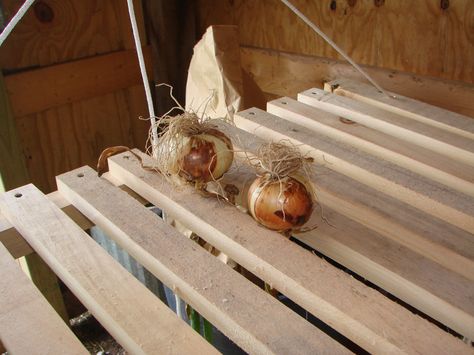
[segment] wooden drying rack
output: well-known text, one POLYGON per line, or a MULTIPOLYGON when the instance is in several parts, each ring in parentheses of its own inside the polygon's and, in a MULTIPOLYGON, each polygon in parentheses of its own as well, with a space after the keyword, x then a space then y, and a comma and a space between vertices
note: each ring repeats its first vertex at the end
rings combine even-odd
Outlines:
MULTIPOLYGON (((317 173, 314 181, 327 223, 320 221, 317 229, 295 238, 378 287, 377 291, 329 262, 276 233, 259 226, 250 216, 221 201, 202 197, 188 188, 174 189, 157 174, 141 169, 134 155, 126 153, 109 158, 109 171, 102 179, 88 166, 57 176, 58 192, 45 196, 32 184, 4 193, 0 198, 0 238, 7 248, 0 244, 0 337, 5 346, 15 353, 86 353, 84 348, 20 270, 7 250, 16 258, 35 250, 122 346, 132 353, 215 353, 215 349, 182 321, 93 241, 83 230, 96 224, 145 267, 248 353, 345 353, 347 349, 158 218, 143 205, 146 200, 159 207, 244 267, 365 350, 375 353, 467 354, 474 349, 461 341, 474 338, 474 120, 402 97, 387 99, 367 85, 340 80, 328 84, 327 91, 312 89, 300 94, 297 100, 282 98, 268 103, 267 112, 251 108, 235 116, 236 127, 223 126, 241 147, 251 152, 264 140, 288 139, 317 161, 317 173)), ((244 190, 246 172, 241 169, 226 178, 244 190)))

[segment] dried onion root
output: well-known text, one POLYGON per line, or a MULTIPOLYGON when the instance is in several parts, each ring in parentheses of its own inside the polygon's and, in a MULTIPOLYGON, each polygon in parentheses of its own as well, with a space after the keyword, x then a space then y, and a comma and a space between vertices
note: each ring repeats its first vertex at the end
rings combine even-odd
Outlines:
POLYGON ((257 170, 259 176, 254 181, 248 190, 248 201, 249 211, 256 221, 270 229, 282 232, 287 232, 297 230, 303 226, 310 219, 314 205, 313 198, 314 194, 309 181, 309 175, 311 158, 306 158, 293 146, 280 142, 276 143, 272 142, 261 146, 255 158, 250 158, 251 163, 257 170))
POLYGON ((195 113, 185 112, 174 117, 164 116, 158 120, 158 125, 162 128, 154 155, 158 170, 167 177, 174 177, 178 176, 187 182, 191 182, 201 187, 210 181, 218 180, 232 166, 233 156, 233 146, 231 140, 211 123, 198 117, 195 113))

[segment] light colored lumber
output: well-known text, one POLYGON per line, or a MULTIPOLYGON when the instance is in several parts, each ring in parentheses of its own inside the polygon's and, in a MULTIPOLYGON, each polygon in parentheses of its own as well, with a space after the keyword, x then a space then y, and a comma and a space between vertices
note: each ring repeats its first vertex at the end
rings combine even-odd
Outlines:
MULTIPOLYGON (((321 164, 315 164, 312 179, 314 187, 317 191, 318 200, 352 219, 432 260, 448 269, 453 271, 469 279, 474 281, 474 240, 473 235, 407 204, 335 171, 321 164)), ((237 150, 245 151, 245 154, 236 152, 237 156, 242 155, 244 159, 249 155, 253 154, 266 141, 236 127, 220 123, 219 128, 232 137, 237 150)), ((238 173, 232 173, 230 179, 224 178, 225 182, 230 183, 235 180, 247 185, 251 183, 253 177, 243 176, 244 168, 240 162, 238 173)), ((266 114, 256 109, 255 114, 266 114)), ((244 206, 247 201, 242 201, 244 206)))
MULTIPOLYGON (((331 59, 326 56, 314 56, 298 54, 275 50, 258 48, 250 46, 241 46, 241 63, 244 70, 249 73, 251 77, 262 91, 279 97, 284 96, 296 97, 297 93, 312 87, 323 88, 325 82, 342 78, 354 80, 362 80, 361 74, 347 62, 331 59)), ((363 66, 366 71, 386 90, 450 110, 474 118, 474 85, 460 81, 443 80, 427 76, 414 75, 412 71, 401 71, 385 69, 379 67, 363 66)))
POLYGON ((172 348, 175 353, 216 353, 211 346, 181 320, 165 305, 123 268, 57 207, 54 203, 50 201, 33 185, 28 185, 3 194, 0 198, 0 209, 9 221, 22 235, 58 276, 109 332, 127 351, 136 354, 169 352, 172 348))
MULTIPOLYGON (((16 259, 27 255, 34 251, 21 235, 2 214, 0 210, 0 241, 6 246, 9 251, 16 259)), ((93 226, 92 222, 79 212, 75 207, 71 205, 56 191, 47 195, 48 199, 56 204, 60 208, 84 230, 91 228, 93 226)))
MULTIPOLYGON (((426 103, 409 97, 394 93, 388 93, 393 96, 388 98, 372 86, 366 83, 345 79, 337 79, 325 84, 325 90, 335 93, 335 94, 352 98, 358 101, 364 102, 376 107, 434 126, 474 140, 474 113, 469 117, 438 107, 426 103)), ((452 94, 447 97, 456 99, 457 91, 452 89, 452 94)), ((429 94, 433 88, 429 87, 422 90, 429 94)), ((474 86, 470 85, 471 90, 474 90, 474 86)))
POLYGON ((0 283, 0 339, 10 354, 58 354, 66 352, 69 354, 87 354, 89 353, 28 278, 21 270, 5 247, 0 242, 0 268, 1 272, 0 283))
MULTIPOLYGON (((235 115, 234 120, 237 126, 264 139, 271 140, 287 139, 297 145, 302 152, 314 158, 316 162, 325 166, 406 203, 469 232, 474 234, 474 204, 471 198, 393 164, 374 157, 345 143, 313 131, 309 131, 305 128, 258 109, 250 109, 235 115)), ((297 105, 304 105, 287 98, 283 98, 279 100, 288 102, 288 106, 297 105)))
MULTIPOLYGON (((474 303, 470 297, 474 292, 474 240, 470 234, 464 236, 468 240, 459 240, 458 249, 451 249, 442 244, 452 243, 467 233, 460 233, 445 223, 440 224, 437 220, 346 177, 317 164, 312 180, 318 202, 323 205, 322 209, 316 208, 309 226, 317 224, 318 228, 310 232, 293 235, 298 239, 421 311, 470 338, 474 335, 474 303), (457 253, 466 250, 471 252, 471 259, 457 253), (321 222, 321 211, 326 220, 321 222)), ((220 124, 220 129, 233 138, 235 150, 245 151, 245 155, 253 155, 264 141, 232 126, 220 124)), ((241 189, 242 200, 236 200, 247 208, 245 196, 255 174, 252 169, 246 168, 245 161, 237 161, 238 171, 226 174, 222 183, 233 183, 241 189)))
POLYGON ((96 172, 88 167, 83 167, 57 177, 58 189, 72 204, 78 208, 145 267, 208 320, 248 353, 301 354, 324 352, 329 353, 349 353, 346 349, 253 284, 186 237, 160 219, 156 215, 105 180, 98 177, 96 172))
POLYGON ((36 253, 32 253, 25 256, 20 262, 20 264, 23 270, 29 277, 48 302, 65 322, 69 322, 69 318, 63 298, 63 294, 59 286, 58 278, 43 260, 36 253))
POLYGON ((371 128, 416 145, 470 166, 474 167, 474 140, 459 135, 446 130, 393 113, 347 97, 337 95, 318 89, 313 89, 304 98, 305 103, 371 128))
MULTIPOLYGON (((107 94, 122 89, 129 88, 141 83, 140 71, 137 63, 135 50, 126 50, 54 65, 13 74, 5 77, 5 83, 11 104, 14 117, 20 117, 32 114, 55 107, 107 94)), ((150 47, 144 47, 144 56, 150 68, 151 52, 150 47)))
MULTIPOLYGON (((30 246, 18 232, 0 213, 0 240, 7 248, 12 255, 17 258, 27 255, 33 252, 30 246)), ((48 193, 47 197, 57 205, 70 218, 84 230, 90 229, 94 224, 65 199, 56 191, 48 193)), ((124 189, 128 194, 137 199, 143 204, 147 204, 147 201, 143 199, 125 186, 120 186, 120 188, 124 189)))
MULTIPOLYGON (((26 167, 24 150, 21 144, 17 131, 17 124, 12 112, 9 98, 7 97, 6 86, 4 82, 3 74, 0 73, 0 192, 12 189, 25 184, 30 181, 29 174, 26 167)), ((29 274, 34 283, 49 302, 62 318, 67 321, 68 317, 57 278, 38 256, 34 254, 30 254, 25 257, 24 262, 24 268, 29 274)), ((13 248, 20 248, 26 244, 15 241, 13 244, 13 248)), ((7 243, 8 248, 12 246, 11 244, 7 243)))
POLYGON ((310 106, 297 105, 297 109, 285 110, 285 105, 279 100, 268 103, 267 111, 271 113, 274 107, 285 111, 284 118, 310 129, 321 132, 336 139, 341 140, 367 152, 443 184, 447 186, 474 197, 474 167, 459 162, 414 144, 389 135, 352 121, 348 122, 340 119, 340 117, 311 106, 314 101, 313 94, 322 92, 316 89, 311 89, 299 94, 297 100, 310 106))
MULTIPOLYGON (((435 353, 466 351, 465 345, 426 321, 408 312, 400 306, 390 301, 374 290, 368 288, 346 274, 276 233, 258 225, 251 217, 220 201, 205 199, 188 187, 174 189, 158 174, 143 170, 133 156, 126 153, 109 158, 110 173, 115 177, 148 200, 161 207, 173 218, 177 219, 208 242, 228 255, 237 262, 303 307, 330 326, 372 353, 428 352, 435 353)), ((151 164, 150 158, 142 155, 145 165, 151 164)))

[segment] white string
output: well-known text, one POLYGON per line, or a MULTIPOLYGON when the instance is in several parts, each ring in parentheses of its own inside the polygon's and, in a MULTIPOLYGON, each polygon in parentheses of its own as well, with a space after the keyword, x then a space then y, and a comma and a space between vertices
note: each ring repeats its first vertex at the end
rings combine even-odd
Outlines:
POLYGON ((310 20, 292 4, 287 0, 281 0, 283 3, 318 34, 327 42, 342 56, 357 70, 370 82, 382 93, 388 97, 392 97, 383 89, 355 62, 335 43, 323 32, 310 20))
POLYGON ((134 10, 133 0, 127 0, 128 7, 135 45, 144 87, 146 96, 151 124, 152 130, 152 149, 154 154, 156 150, 156 146, 158 142, 158 135, 156 127, 156 118, 154 110, 153 102, 147 74, 146 69, 138 27, 134 10))
POLYGON ((35 0, 26 0, 24 4, 23 4, 15 15, 4 29, 0 35, 0 46, 1 46, 13 29, 21 19, 28 10, 35 0))

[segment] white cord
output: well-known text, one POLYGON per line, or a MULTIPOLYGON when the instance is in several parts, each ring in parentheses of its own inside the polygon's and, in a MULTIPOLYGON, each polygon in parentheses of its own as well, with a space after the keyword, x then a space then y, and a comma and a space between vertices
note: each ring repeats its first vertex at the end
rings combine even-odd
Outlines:
POLYGON ((280 0, 289 8, 301 19, 309 26, 327 42, 342 56, 357 70, 370 82, 382 93, 388 97, 392 97, 383 89, 356 63, 335 43, 323 32, 310 20, 292 4, 287 0, 280 0))
POLYGON ((26 0, 24 4, 23 4, 15 15, 4 29, 0 35, 0 46, 1 46, 13 29, 21 19, 28 10, 35 0, 26 0))
POLYGON ((135 44, 144 87, 146 96, 151 124, 152 130, 152 147, 153 153, 155 153, 157 142, 158 144, 158 134, 156 128, 156 118, 154 110, 153 102, 147 74, 146 69, 140 38, 135 14, 133 4, 133 0, 127 0, 128 7, 130 19, 132 27, 135 44))

